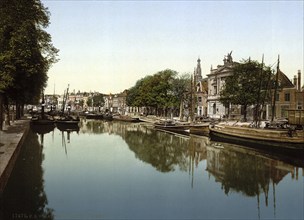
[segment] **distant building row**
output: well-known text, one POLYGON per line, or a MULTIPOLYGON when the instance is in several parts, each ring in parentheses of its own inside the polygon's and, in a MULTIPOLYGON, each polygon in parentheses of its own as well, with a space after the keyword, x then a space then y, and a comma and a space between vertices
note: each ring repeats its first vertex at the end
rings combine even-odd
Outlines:
MULTIPOLYGON (((232 74, 233 67, 236 63, 233 60, 230 52, 228 55, 224 57, 223 65, 219 65, 214 70, 211 66, 210 74, 206 74, 206 78, 202 78, 201 61, 199 58, 197 61, 197 65, 194 70, 193 79, 195 83, 195 116, 198 117, 222 118, 228 116, 228 108, 223 105, 220 101, 220 93, 224 86, 226 78, 232 74)), ((126 105, 127 89, 123 92, 118 94, 104 94, 104 105, 99 107, 94 107, 87 104, 88 98, 100 93, 87 93, 75 92, 70 94, 67 101, 71 107, 71 110, 84 111, 86 110, 91 111, 103 111, 107 109, 115 113, 125 114, 134 113, 143 113, 144 108, 131 107, 126 105)), ((279 71, 279 81, 281 86, 276 95, 275 117, 280 118, 286 118, 288 109, 304 109, 304 86, 301 86, 301 71, 299 70, 292 83, 283 72, 279 71)), ((63 100, 63 96, 55 96, 50 95, 46 96, 46 106, 56 105, 58 109, 62 109, 63 100)), ((230 118, 240 119, 243 114, 241 106, 230 106, 230 118)), ((271 107, 269 103, 264 110, 263 114, 263 119, 268 119, 271 115, 271 107)), ((253 115, 253 108, 247 110, 249 118, 253 115)))
MULTIPOLYGON (((197 67, 194 72, 197 88, 197 116, 205 116, 215 118, 222 118, 228 115, 228 108, 223 105, 220 101, 220 92, 222 91, 226 78, 232 74, 233 66, 238 63, 233 61, 231 53, 224 57, 224 65, 218 65, 216 69, 211 68, 210 72, 204 80, 201 74, 200 59, 197 60, 197 67)), ((304 109, 304 86, 301 86, 301 72, 299 69, 298 72, 294 77, 293 82, 281 71, 279 71, 278 80, 281 88, 276 93, 275 118, 287 118, 289 109, 304 109)), ((230 117, 237 119, 241 118, 243 114, 241 106, 230 106, 230 117)), ((271 116, 271 107, 268 103, 262 114, 263 119, 269 119, 271 116)), ((248 108, 248 117, 253 116, 253 108, 248 108)))

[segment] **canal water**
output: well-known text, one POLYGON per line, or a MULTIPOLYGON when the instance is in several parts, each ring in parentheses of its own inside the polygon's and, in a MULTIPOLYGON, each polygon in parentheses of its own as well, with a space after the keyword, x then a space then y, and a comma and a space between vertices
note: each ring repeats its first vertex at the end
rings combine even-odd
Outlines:
POLYGON ((29 132, 14 170, 6 188, 0 199, 0 219, 303 219, 304 183, 303 167, 296 163, 288 162, 239 146, 209 141, 209 137, 182 136, 154 130, 150 125, 142 123, 134 124, 129 123, 87 120, 81 122, 80 131, 61 131, 56 128, 45 134, 40 134, 33 131, 29 132))

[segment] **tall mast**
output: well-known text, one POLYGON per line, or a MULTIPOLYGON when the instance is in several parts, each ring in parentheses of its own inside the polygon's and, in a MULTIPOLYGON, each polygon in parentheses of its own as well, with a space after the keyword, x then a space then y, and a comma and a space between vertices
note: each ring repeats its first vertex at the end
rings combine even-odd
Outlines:
POLYGON ((194 121, 193 120, 193 82, 195 75, 194 77, 194 73, 191 77, 190 94, 190 122, 194 121))
POLYGON ((272 113, 272 117, 271 121, 273 122, 274 118, 275 110, 276 96, 278 88, 278 82, 279 66, 279 62, 280 64, 279 58, 280 58, 278 54, 278 56, 277 70, 276 75, 275 88, 273 98, 272 113))
POLYGON ((264 55, 263 53, 262 59, 261 70, 259 78, 260 78, 258 91, 258 95, 256 109, 256 113, 255 117, 256 123, 256 127, 259 127, 260 115, 260 98, 261 88, 263 72, 264 60, 264 55))
POLYGON ((69 85, 68 83, 68 87, 66 91, 66 92, 63 97, 63 103, 62 114, 64 114, 64 111, 66 102, 68 95, 69 85))

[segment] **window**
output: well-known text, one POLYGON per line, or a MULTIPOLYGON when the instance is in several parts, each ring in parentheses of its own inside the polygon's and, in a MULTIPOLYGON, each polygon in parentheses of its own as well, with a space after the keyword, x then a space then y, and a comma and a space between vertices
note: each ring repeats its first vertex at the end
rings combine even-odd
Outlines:
POLYGON ((202 102, 202 97, 198 97, 198 102, 202 102))
POLYGON ((279 94, 277 92, 276 97, 276 101, 279 101, 279 94))
POLYGON ((290 93, 285 93, 285 101, 290 101, 290 93))

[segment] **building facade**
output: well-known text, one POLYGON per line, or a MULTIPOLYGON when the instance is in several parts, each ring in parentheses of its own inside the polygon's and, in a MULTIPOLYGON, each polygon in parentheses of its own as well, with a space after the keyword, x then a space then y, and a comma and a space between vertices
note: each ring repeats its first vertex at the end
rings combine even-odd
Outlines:
MULTIPOLYGON (((220 99, 220 92, 222 91, 224 84, 225 86, 225 81, 228 76, 232 75, 232 68, 238 63, 234 62, 230 52, 228 55, 224 57, 224 64, 222 65, 218 65, 216 69, 211 68, 210 70, 210 74, 207 75, 208 79, 208 86, 207 109, 207 113, 208 117, 213 118, 221 118, 225 117, 228 113, 228 107, 226 107, 219 101, 220 99)), ((230 115, 233 117, 239 117, 241 112, 240 113, 240 108, 236 106, 230 106, 230 115)))

